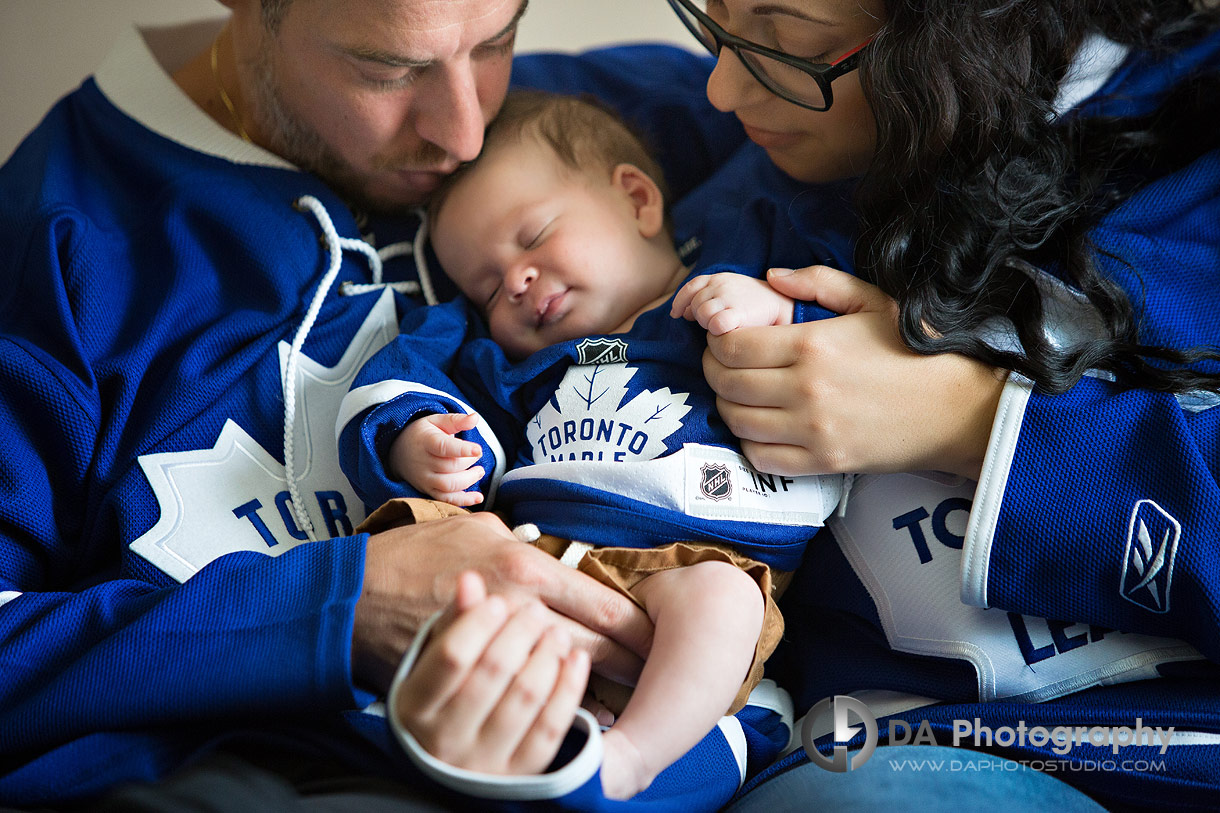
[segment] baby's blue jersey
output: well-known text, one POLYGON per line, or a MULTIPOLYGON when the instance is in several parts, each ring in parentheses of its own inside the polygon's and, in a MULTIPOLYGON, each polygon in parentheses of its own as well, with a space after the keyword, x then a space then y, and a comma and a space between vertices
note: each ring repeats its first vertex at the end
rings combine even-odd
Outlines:
MULTIPOLYGON (((382 463, 387 441, 412 420, 431 413, 477 411, 485 424, 462 435, 483 446, 481 490, 518 523, 534 523, 544 532, 597 544, 639 547, 689 540, 727 544, 780 570, 794 570, 808 541, 838 501, 842 477, 788 477, 757 472, 741 455, 739 444, 715 412, 715 396, 701 372, 706 333, 697 323, 671 317, 669 301, 640 315, 627 333, 579 338, 545 348, 514 364, 492 340, 465 298, 406 316, 402 335, 377 354, 358 376, 340 414, 340 460, 369 509, 392 497, 426 496, 388 473, 382 463)), ((795 183, 758 184, 758 199, 719 207, 710 189, 702 193, 710 205, 675 225, 680 239, 698 257, 689 279, 702 274, 737 273, 759 278, 770 267, 818 262, 841 266, 850 262, 852 216, 841 202, 820 218, 791 217, 795 183)), ((726 190, 750 188, 770 162, 762 150, 750 144, 720 174, 726 190)), ((798 302, 795 320, 826 312, 798 302)), ((823 200, 838 189, 829 187, 810 199, 823 200)))
MULTIPOLYGON (((126 780, 161 777, 205 748, 232 741, 288 755, 305 752, 409 782, 423 782, 352 682, 350 641, 367 537, 349 532, 363 510, 339 468, 334 433, 340 402, 363 363, 395 335, 413 300, 384 290, 340 292, 340 282, 374 283, 368 260, 349 250, 298 355, 290 350, 329 261, 316 215, 292 206, 305 193, 319 199, 343 238, 370 234, 379 248, 412 236, 409 221, 361 223, 320 182, 223 131, 184 99, 146 53, 128 48, 56 108, 0 171, 0 261, 7 284, 0 296, 0 449, 0 804, 56 807, 87 800, 126 780), (292 467, 286 466, 284 427, 288 391, 293 392, 292 467), (282 376, 294 356, 297 372, 287 391, 282 376)), ((1113 764, 1056 773, 1111 805, 1211 808, 1220 790, 1220 575, 1217 571, 1220 435, 1214 399, 1125 391, 1094 375, 1059 397, 1009 383, 979 485, 924 474, 865 478, 853 491, 845 518, 832 519, 813 541, 784 602, 789 634, 768 666, 803 711, 830 693, 860 693, 879 715, 928 721, 942 742, 950 742, 955 718, 996 728, 1043 725, 1175 726, 1171 744, 1114 755, 1108 746, 1076 746, 1072 759, 1113 764)), ((1212 153, 1146 187, 1101 224, 1095 239, 1132 266, 1106 265, 1142 306, 1142 338, 1176 347, 1220 342, 1220 156, 1212 153)), ((669 49, 620 49, 585 58, 539 57, 517 62, 515 81, 543 88, 597 90, 647 128, 666 162, 680 223, 698 223, 700 206, 730 205, 745 176, 710 174, 741 145, 741 130, 701 102, 708 64, 669 49)), ((741 742, 783 736, 773 718, 742 713, 664 775, 646 797, 657 809, 715 809, 758 768, 741 742)), ((1110 113, 1142 112, 1196 65, 1220 69, 1220 38, 1177 56, 1130 56, 1082 112, 1109 98, 1110 113)), ((592 778, 557 804, 608 808, 592 778)), ((1049 745, 1000 748, 1021 758, 1057 759, 1049 745)), ((385 262, 386 281, 413 279, 409 258, 385 262)), ((1066 293, 1060 328, 1088 326, 1066 293)), ((799 750, 765 775, 804 758, 799 750)))

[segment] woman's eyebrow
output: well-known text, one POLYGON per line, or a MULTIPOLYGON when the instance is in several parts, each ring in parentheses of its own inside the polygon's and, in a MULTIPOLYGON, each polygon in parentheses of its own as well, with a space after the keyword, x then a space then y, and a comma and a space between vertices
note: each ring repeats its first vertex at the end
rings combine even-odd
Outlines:
POLYGON ((765 3, 753 7, 752 13, 760 15, 779 15, 790 16, 805 21, 822 25, 837 27, 843 25, 842 21, 835 20, 814 15, 800 8, 783 4, 765 3))

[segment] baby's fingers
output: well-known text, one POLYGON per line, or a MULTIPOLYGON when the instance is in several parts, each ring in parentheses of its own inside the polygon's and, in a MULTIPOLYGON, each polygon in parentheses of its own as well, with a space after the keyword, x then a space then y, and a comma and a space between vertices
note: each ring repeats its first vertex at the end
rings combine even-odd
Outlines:
POLYGON ((482 448, 476 443, 460 439, 443 431, 429 432, 423 442, 422 447, 427 453, 439 458, 449 458, 459 460, 465 459, 466 463, 462 468, 469 466, 471 462, 477 461, 482 456, 482 448))
POLYGON ((687 282, 676 294, 671 309, 671 318, 692 318, 689 309, 690 304, 697 294, 707 286, 711 280, 711 276, 699 276, 687 282))
POLYGON ((463 507, 480 504, 483 500, 482 494, 475 492, 469 492, 465 490, 480 481, 486 473, 482 466, 474 466, 462 471, 445 473, 429 472, 416 486, 433 498, 463 507))

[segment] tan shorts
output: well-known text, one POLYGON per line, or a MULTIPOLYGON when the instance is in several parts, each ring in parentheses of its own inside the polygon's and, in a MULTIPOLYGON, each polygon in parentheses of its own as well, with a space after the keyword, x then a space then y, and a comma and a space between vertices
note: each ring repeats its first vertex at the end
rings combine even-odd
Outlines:
MULTIPOLYGON (((702 542, 677 542, 655 548, 595 547, 587 551, 578 562, 577 569, 632 599, 637 605, 644 606, 633 592, 634 586, 651 574, 704 561, 720 561, 732 564, 750 575, 760 587, 765 603, 763 625, 747 677, 727 713, 732 714, 739 710, 762 676, 764 664, 782 637, 784 625, 776 600, 791 580, 791 573, 774 571, 767 565, 740 554, 730 548, 702 542)), ((396 527, 463 514, 466 510, 443 502, 414 498, 399 498, 386 503, 373 512, 356 530, 374 533, 396 527)), ((616 715, 620 713, 630 692, 630 688, 593 674, 590 684, 595 696, 616 715)), ((534 545, 558 558, 562 557, 570 541, 544 534, 534 545)))

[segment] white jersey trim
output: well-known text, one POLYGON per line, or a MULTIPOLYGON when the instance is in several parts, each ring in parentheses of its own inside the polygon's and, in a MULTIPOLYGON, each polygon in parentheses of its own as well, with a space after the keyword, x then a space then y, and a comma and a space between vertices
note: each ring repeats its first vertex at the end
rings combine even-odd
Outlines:
POLYGON ((820 527, 837 504, 842 491, 843 477, 839 475, 780 478, 782 486, 775 485, 776 475, 758 475, 743 456, 727 448, 689 443, 672 453, 650 460, 609 463, 593 460, 537 463, 515 469, 503 477, 505 483, 529 480, 556 480, 596 489, 700 519, 760 522, 789 526, 820 527), (733 485, 722 495, 708 496, 705 488, 706 476, 700 473, 706 467, 716 467, 733 485), (771 488, 759 487, 758 477, 769 480, 771 488))
POLYGON ((211 42, 225 23, 224 18, 165 28, 126 29, 94 76, 103 94, 120 110, 147 128, 190 149, 240 163, 296 170, 294 165, 258 146, 244 141, 208 116, 174 82, 170 73, 178 67, 172 61, 194 56, 211 42))
POLYGON ((735 716, 726 716, 721 718, 717 725, 735 759, 738 770, 738 788, 744 783, 746 777, 748 744, 740 721, 735 716))
POLYGON ((5 591, 0 593, 0 606, 4 605, 23 594, 19 591, 5 591))
POLYGON ((475 429, 491 451, 495 460, 495 466, 485 504, 489 508, 494 502, 495 493, 506 468, 506 454, 487 421, 462 400, 448 393, 418 383, 390 380, 353 389, 343 398, 336 423, 335 434, 337 438, 347 424, 363 410, 388 402, 404 394, 417 393, 431 395, 454 404, 465 413, 475 414, 477 418, 475 429))
POLYGON ((1085 37, 1061 83, 1054 105, 1056 115, 1061 116, 1079 105, 1097 92, 1121 65, 1129 54, 1131 48, 1111 40, 1099 33, 1091 33, 1085 37))
POLYGON ((1005 385, 1001 397, 978 484, 975 493, 962 551, 961 599, 964 604, 987 608, 987 584, 990 556, 1001 507, 1012 465, 1027 403, 1032 392, 1032 382, 1014 373, 1005 385))

